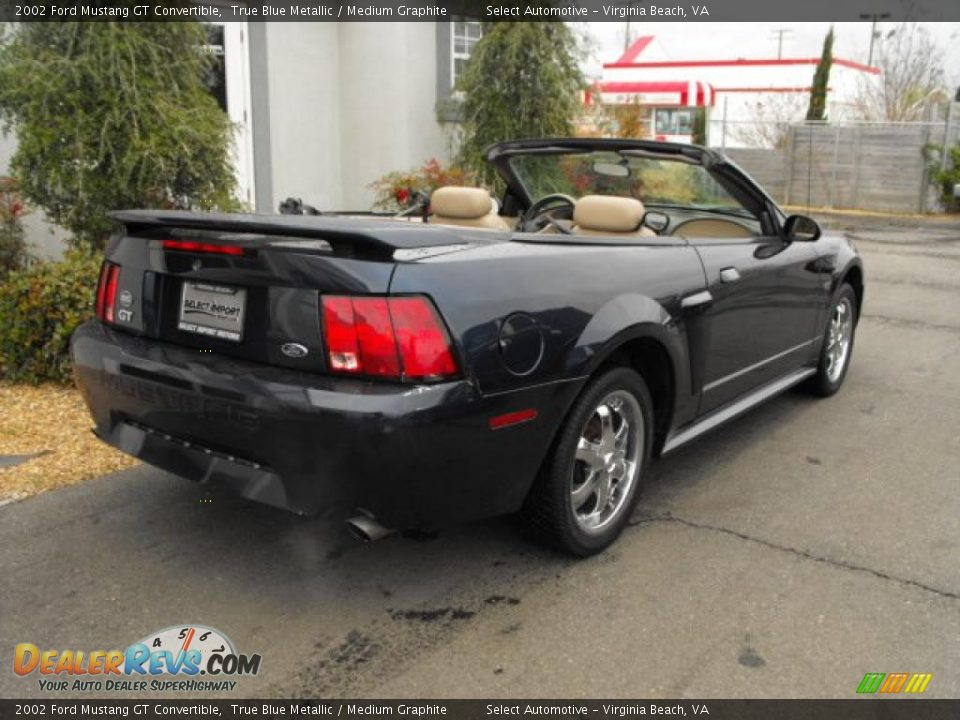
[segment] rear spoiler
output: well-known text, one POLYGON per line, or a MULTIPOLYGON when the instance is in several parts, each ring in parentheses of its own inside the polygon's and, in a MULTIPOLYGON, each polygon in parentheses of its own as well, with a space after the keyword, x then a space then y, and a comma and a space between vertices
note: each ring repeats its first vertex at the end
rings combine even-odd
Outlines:
POLYGON ((394 222, 388 219, 349 218, 326 215, 321 216, 301 215, 211 213, 157 210, 125 210, 108 213, 110 218, 125 226, 128 233, 133 234, 165 228, 181 230, 199 230, 211 232, 237 233, 323 240, 335 248, 337 244, 349 245, 354 248, 388 254, 399 250, 462 244, 473 239, 469 231, 462 233, 450 228, 419 223, 394 222))

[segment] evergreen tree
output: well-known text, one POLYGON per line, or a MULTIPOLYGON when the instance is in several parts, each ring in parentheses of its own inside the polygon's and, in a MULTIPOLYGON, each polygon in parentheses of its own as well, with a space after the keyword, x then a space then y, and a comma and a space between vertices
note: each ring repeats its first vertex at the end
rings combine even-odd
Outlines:
POLYGON ((483 152, 490 144, 508 139, 568 136, 573 133, 573 122, 582 112, 581 90, 586 86, 578 65, 578 42, 570 28, 564 22, 492 22, 485 24, 483 37, 475 47, 457 89, 464 93, 461 155, 459 163, 474 170, 488 185, 496 182, 495 175, 482 158, 483 152))
POLYGON ((194 22, 53 22, 20 24, 4 36, 0 48, 0 116, 6 129, 14 132, 19 143, 11 164, 25 198, 74 234, 74 241, 100 247, 115 226, 105 215, 108 210, 135 207, 204 208, 232 206, 234 181, 230 160, 232 125, 203 83, 212 58, 201 50, 207 39, 205 26, 194 22))
POLYGON ((707 143, 707 113, 706 108, 700 107, 695 110, 692 124, 691 143, 705 146, 707 143))
POLYGON ((810 95, 809 106, 806 117, 806 121, 826 121, 826 102, 830 72, 832 64, 832 51, 834 39, 834 30, 832 25, 824 40, 821 58, 814 74, 810 95))

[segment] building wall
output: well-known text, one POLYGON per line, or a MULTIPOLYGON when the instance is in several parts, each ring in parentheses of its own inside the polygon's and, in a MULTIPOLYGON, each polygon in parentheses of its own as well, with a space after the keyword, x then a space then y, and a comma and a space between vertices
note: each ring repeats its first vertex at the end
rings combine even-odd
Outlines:
MULTIPOLYGON (((770 71, 756 73, 756 85, 752 85, 753 76, 739 81, 740 88, 755 88, 748 91, 721 89, 725 87, 737 88, 734 84, 718 85, 715 107, 711 111, 710 144, 738 147, 747 144, 742 137, 752 135, 749 130, 751 123, 771 122, 775 119, 791 122, 803 121, 809 102, 809 87, 812 83, 814 66, 786 66, 786 72, 775 73, 770 71), (757 109, 761 103, 769 109, 761 116, 757 109), (728 125, 727 132, 723 132, 724 119, 728 125), (738 126, 748 131, 738 133, 738 126), (764 91, 767 86, 773 89, 764 91)), ((863 84, 879 82, 879 76, 840 65, 831 68, 827 98, 826 115, 831 122, 843 122, 855 117, 854 104, 863 84)))
POLYGON ((412 169, 433 156, 445 161, 449 157, 448 134, 436 117, 437 27, 428 23, 265 23, 264 49, 258 45, 256 27, 251 32, 251 53, 257 200, 258 212, 275 211, 280 201, 293 195, 321 209, 369 209, 373 196, 368 184, 388 171, 412 169), (269 153, 262 152, 264 137, 257 125, 269 124, 269 153))
POLYGON ((281 199, 293 196, 321 208, 338 207, 342 200, 340 177, 339 42, 337 27, 334 23, 304 23, 278 22, 251 24, 251 49, 251 67, 255 156, 256 208, 258 212, 275 212, 281 199))
MULTIPOLYGON (((767 121, 774 117, 789 122, 801 121, 805 114, 817 59, 788 59, 781 60, 753 59, 734 64, 724 61, 661 61, 633 64, 612 63, 604 66, 603 82, 643 81, 648 83, 693 80, 709 84, 715 89, 715 103, 710 113, 709 142, 715 145, 737 146, 746 144, 739 137, 750 132, 736 132, 737 125, 748 126, 759 119, 758 104, 762 103, 767 107, 763 117, 767 121), (724 119, 727 125, 727 133, 723 132, 724 119)), ((838 58, 831 69, 827 102, 827 115, 833 121, 847 120, 852 114, 853 103, 862 84, 879 82, 879 75, 864 66, 838 58)))
POLYGON ((341 109, 342 129, 341 160, 344 208, 367 209, 373 200, 368 185, 386 172, 416 167, 433 156, 445 160, 449 154, 445 132, 436 117, 436 29, 431 23, 348 23, 341 26, 341 109))

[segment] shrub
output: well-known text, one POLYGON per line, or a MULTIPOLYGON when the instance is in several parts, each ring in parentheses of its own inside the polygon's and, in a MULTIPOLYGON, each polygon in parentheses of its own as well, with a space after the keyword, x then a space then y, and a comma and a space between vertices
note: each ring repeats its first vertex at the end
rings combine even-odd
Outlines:
POLYGON ((72 233, 74 241, 102 248, 114 226, 105 212, 128 207, 191 208, 235 207, 230 151, 233 127, 203 82, 214 58, 200 49, 208 41, 205 27, 200 22, 58 22, 54 23, 18 23, 14 32, 0 35, 0 117, 5 129, 14 131, 19 144, 10 162, 27 200, 72 233))
POLYGON ((69 382, 71 375, 68 347, 70 335, 79 324, 93 316, 95 299, 101 256, 86 249, 70 249, 60 262, 38 262, 26 268, 11 272, 0 284, 0 377, 8 380, 35 383, 49 380, 69 382))
POLYGON ((21 219, 26 210, 15 179, 7 177, 0 177, 0 281, 10 272, 23 267, 29 258, 23 225, 21 219))
POLYGON ((382 210, 396 212, 409 207, 415 200, 415 193, 422 193, 428 196, 438 187, 476 184, 476 177, 469 171, 453 165, 445 169, 437 159, 433 158, 425 162, 419 169, 404 172, 398 171, 390 172, 368 185, 375 193, 374 208, 382 210))
POLYGON ((923 149, 928 165, 928 171, 931 183, 937 188, 940 199, 946 211, 951 212, 960 211, 960 201, 954 197, 953 189, 956 184, 960 184, 960 145, 955 145, 946 149, 941 145, 928 145, 923 149), (948 154, 944 163, 943 155, 945 151, 948 154))

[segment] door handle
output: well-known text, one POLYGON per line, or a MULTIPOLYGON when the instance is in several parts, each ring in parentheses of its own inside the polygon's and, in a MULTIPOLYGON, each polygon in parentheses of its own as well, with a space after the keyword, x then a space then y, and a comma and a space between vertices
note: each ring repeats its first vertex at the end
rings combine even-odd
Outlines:
POLYGON ((720 270, 719 275, 721 283, 729 283, 738 281, 741 277, 739 271, 734 267, 728 267, 720 270))
POLYGON ((685 297, 681 301, 680 306, 683 310, 705 306, 713 302, 713 297, 711 293, 705 290, 685 297))

